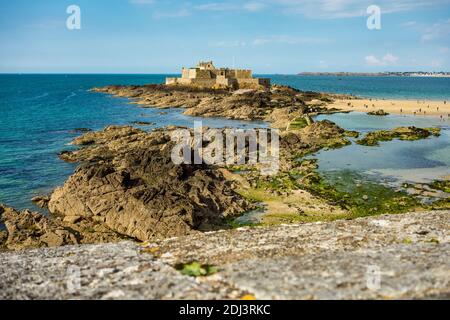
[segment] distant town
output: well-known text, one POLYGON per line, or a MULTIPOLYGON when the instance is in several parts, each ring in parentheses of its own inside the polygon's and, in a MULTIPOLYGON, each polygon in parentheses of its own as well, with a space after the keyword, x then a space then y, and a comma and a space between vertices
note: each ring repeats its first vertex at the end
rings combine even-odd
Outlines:
POLYGON ((412 77, 450 77, 450 72, 427 72, 419 71, 417 72, 391 72, 369 73, 365 73, 343 72, 304 72, 297 74, 300 76, 389 76, 412 77))

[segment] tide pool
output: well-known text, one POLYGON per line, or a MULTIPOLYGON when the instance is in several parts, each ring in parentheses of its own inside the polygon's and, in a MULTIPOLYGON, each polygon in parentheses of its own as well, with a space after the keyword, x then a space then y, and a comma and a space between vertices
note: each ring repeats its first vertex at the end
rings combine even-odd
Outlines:
POLYGON ((348 130, 354 130, 364 132, 387 129, 403 126, 430 127, 441 127, 441 136, 414 141, 404 141, 396 140, 385 142, 381 142, 379 146, 372 147, 359 145, 355 143, 340 149, 322 151, 312 156, 318 159, 319 171, 325 173, 351 170, 377 180, 396 185, 406 182, 419 183, 426 183, 436 179, 441 179, 450 174, 450 133, 448 123, 434 117, 422 117, 389 115, 385 117, 370 116, 362 113, 323 115, 317 117, 317 120, 327 119, 348 130))

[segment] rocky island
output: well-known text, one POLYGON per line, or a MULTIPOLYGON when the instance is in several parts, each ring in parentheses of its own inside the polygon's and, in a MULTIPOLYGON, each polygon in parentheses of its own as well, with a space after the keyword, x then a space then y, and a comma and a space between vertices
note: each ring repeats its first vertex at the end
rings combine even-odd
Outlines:
MULTIPOLYGON (((400 270, 391 259, 396 251, 405 256, 408 264, 417 264, 424 268, 424 260, 431 261, 436 271, 431 279, 423 280, 417 272, 407 277, 391 276, 392 291, 377 294, 390 298, 448 296, 449 271, 436 257, 447 256, 449 195, 425 202, 407 192, 369 183, 352 192, 338 189, 318 172, 316 160, 306 157, 319 151, 345 147, 360 136, 359 132, 345 130, 329 120, 316 121, 313 116, 340 111, 330 107, 337 99, 353 98, 338 95, 300 91, 286 86, 271 85, 264 80, 250 81, 251 75, 243 73, 244 81, 227 69, 216 69, 211 65, 199 64, 196 75, 221 76, 223 80, 191 81, 169 79, 166 85, 121 86, 115 85, 92 89, 93 92, 129 98, 131 102, 142 108, 183 108, 186 115, 267 122, 272 130, 278 129, 280 141, 280 170, 275 176, 264 176, 251 165, 174 164, 171 158, 173 126, 146 131, 129 126, 110 126, 100 131, 85 130, 72 143, 77 149, 61 150, 60 157, 63 161, 77 163, 77 168, 64 184, 50 194, 35 199, 38 205, 48 210, 49 216, 27 210, 20 212, 4 205, 0 205, 0 217, 6 228, 0 232, 0 245, 7 250, 17 250, 68 245, 107 244, 89 247, 79 246, 18 253, 2 253, 0 270, 12 269, 13 261, 24 259, 33 265, 40 253, 63 262, 65 254, 72 251, 78 258, 71 263, 89 265, 82 272, 92 279, 91 261, 86 257, 91 252, 100 259, 115 252, 122 262, 116 266, 120 271, 112 285, 123 278, 132 281, 139 275, 124 270, 129 267, 154 269, 156 274, 146 274, 144 279, 156 286, 155 277, 161 272, 163 286, 178 278, 181 291, 121 287, 120 292, 108 289, 106 294, 93 287, 81 295, 66 295, 59 284, 40 295, 32 285, 29 291, 10 289, 1 293, 5 297, 49 297, 52 293, 61 298, 76 297, 114 298, 135 297, 143 292, 146 298, 238 298, 249 295, 259 298, 325 298, 331 295, 330 289, 305 284, 305 277, 318 277, 307 272, 294 273, 299 294, 283 293, 287 284, 273 272, 267 272, 276 289, 270 292, 268 283, 259 281, 256 264, 280 269, 273 257, 279 257, 284 269, 292 269, 301 262, 321 267, 323 272, 334 274, 339 270, 329 270, 330 261, 340 261, 337 267, 343 267, 344 261, 357 261, 355 277, 344 281, 362 281, 362 262, 372 251, 384 268, 400 270), (218 265, 217 274, 199 282, 177 272, 193 261, 203 265, 218 265), (241 218, 253 212, 261 212, 258 221, 241 218), (371 217, 375 215, 401 213, 398 217, 371 217), (245 278, 238 269, 255 271, 245 278), (405 285, 409 290, 401 293, 396 285, 405 285), (419 278, 421 288, 411 286, 419 278), (329 229, 337 232, 337 236, 329 235, 329 229), (373 235, 367 232, 378 226, 373 235), (133 252, 141 252, 134 259, 133 252), (199 297, 199 290, 207 290, 199 297), (408 246, 411 237, 414 245, 408 246), (204 240, 210 244, 199 245, 204 240), (245 236, 240 230, 245 227, 245 236)), ((355 143, 373 146, 382 141, 428 139, 439 135, 439 129, 410 127, 369 133, 355 143)), ((359 283, 343 290, 333 277, 329 282, 340 298, 371 298, 380 296, 364 292, 359 283)), ((426 186, 435 192, 448 193, 448 181, 437 181, 426 186)), ((2 285, 9 286, 16 276, 9 273, 1 279, 2 285)), ((206 147, 211 141, 201 141, 206 147)), ((40 264, 35 271, 46 267, 40 264)))

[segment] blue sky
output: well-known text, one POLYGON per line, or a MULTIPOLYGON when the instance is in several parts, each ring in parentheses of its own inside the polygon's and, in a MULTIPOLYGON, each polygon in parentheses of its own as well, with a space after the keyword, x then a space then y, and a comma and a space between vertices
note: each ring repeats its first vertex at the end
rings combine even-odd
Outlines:
POLYGON ((230 66, 251 68, 257 73, 282 73, 289 74, 305 71, 450 71, 450 0, 232 0, 228 1, 214 0, 185 1, 165 0, 16 0, 0 2, 0 72, 73 73, 177 73, 181 67, 195 65, 198 60, 214 60, 217 66, 230 66), (369 5, 378 5, 381 9, 381 30, 368 30, 366 23, 368 16, 366 10, 369 5), (81 8, 81 30, 67 30, 67 7, 74 4, 81 8))

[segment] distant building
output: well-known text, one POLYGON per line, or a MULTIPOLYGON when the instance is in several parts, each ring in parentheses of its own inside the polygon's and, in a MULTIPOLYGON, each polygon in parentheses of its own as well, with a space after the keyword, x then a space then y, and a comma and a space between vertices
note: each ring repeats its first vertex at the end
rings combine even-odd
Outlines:
POLYGON ((181 78, 166 78, 166 84, 169 85, 177 84, 184 85, 190 85, 206 87, 227 87, 235 89, 244 88, 256 88, 260 86, 266 87, 270 87, 270 79, 266 78, 253 78, 251 70, 234 69, 224 68, 217 69, 214 65, 212 61, 207 62, 201 62, 194 68, 183 68, 181 78))

